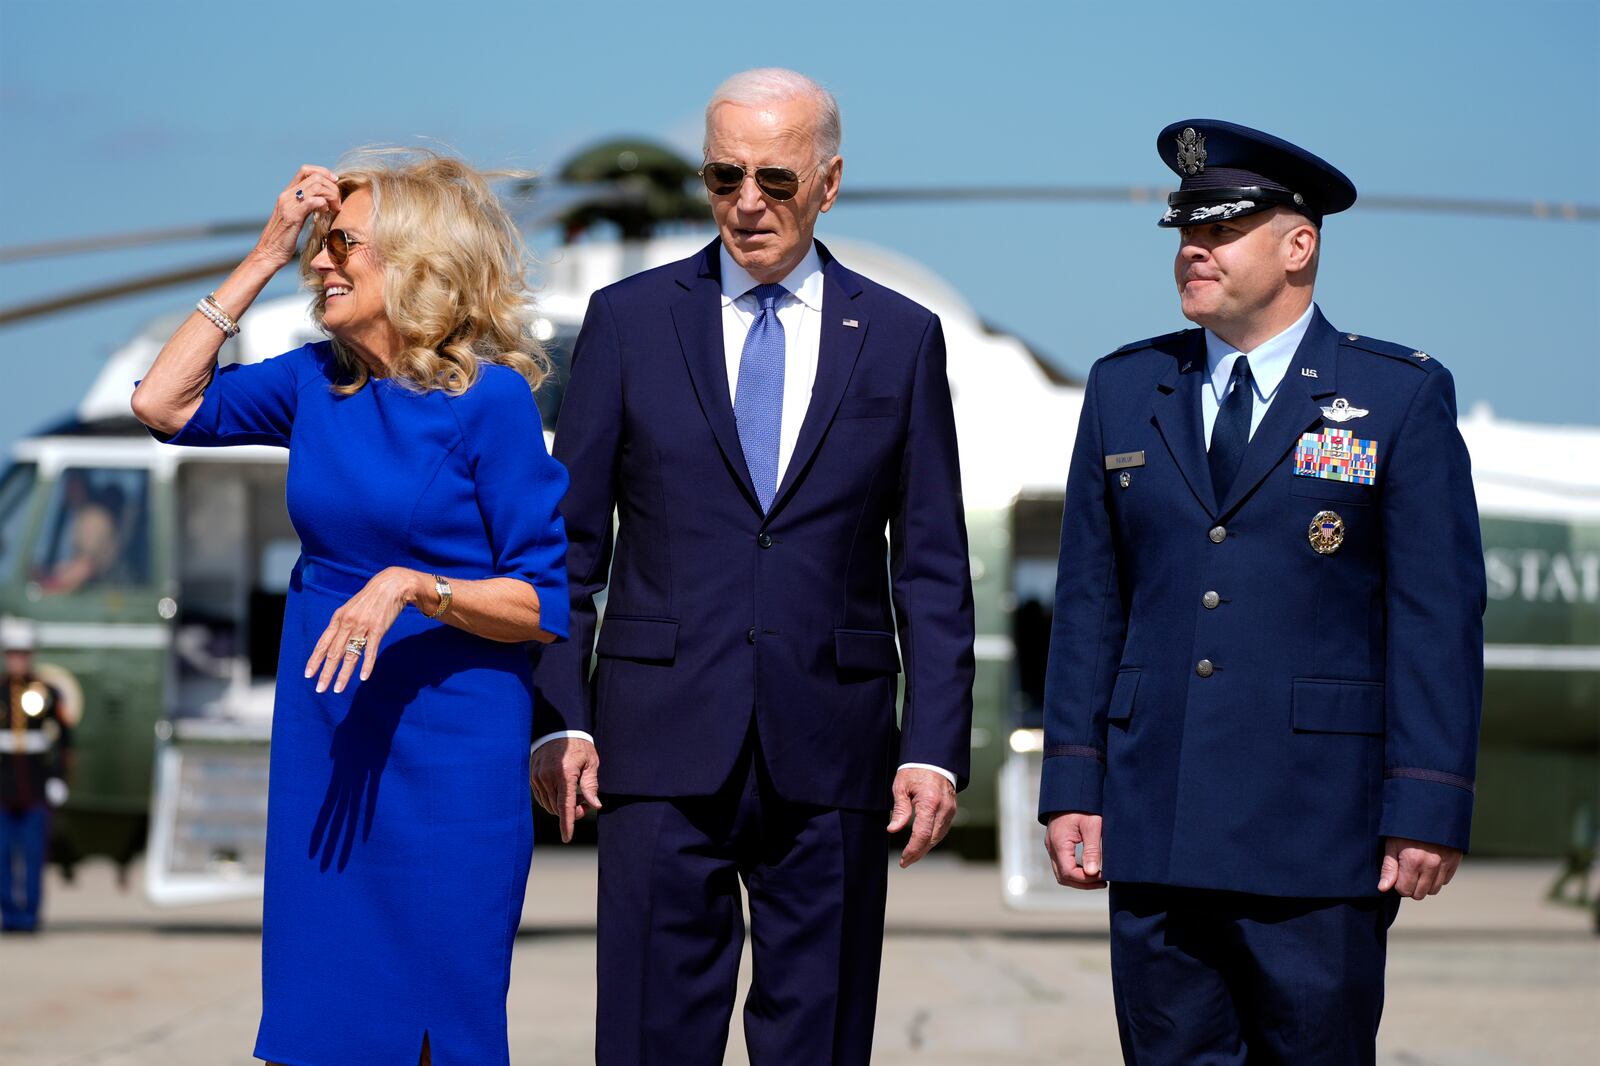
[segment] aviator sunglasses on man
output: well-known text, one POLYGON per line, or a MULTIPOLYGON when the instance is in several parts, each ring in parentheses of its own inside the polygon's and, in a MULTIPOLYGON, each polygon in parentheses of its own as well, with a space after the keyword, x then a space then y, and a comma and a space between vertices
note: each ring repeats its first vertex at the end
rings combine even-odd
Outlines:
MULTIPOLYGON (((803 181, 807 180, 790 169, 781 167, 761 167, 755 169, 753 176, 758 187, 765 196, 774 201, 787 201, 795 197, 803 181)), ((727 195, 737 193, 742 186, 748 172, 745 167, 736 164, 719 162, 706 162, 699 173, 707 189, 714 195, 727 195)))
POLYGON ((354 248, 368 242, 351 237, 346 231, 340 229, 330 229, 323 239, 321 248, 327 251, 330 258, 336 266, 343 267, 347 262, 354 248))

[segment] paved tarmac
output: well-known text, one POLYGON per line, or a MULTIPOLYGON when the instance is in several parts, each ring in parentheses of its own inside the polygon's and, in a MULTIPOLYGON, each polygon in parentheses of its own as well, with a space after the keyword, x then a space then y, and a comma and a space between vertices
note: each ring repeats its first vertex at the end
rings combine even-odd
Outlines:
MULTIPOLYGON (((130 891, 119 892, 109 865, 88 865, 73 886, 49 884, 49 929, 38 937, 0 937, 0 1062, 8 1066, 203 1066, 248 1063, 258 1015, 259 903, 241 902, 161 910, 143 900, 136 871, 130 891)), ((1103 895, 1080 901, 1078 910, 1040 914, 1011 912, 1002 905, 996 868, 937 855, 909 871, 893 871, 875 1062, 887 1066, 998 1066, 1119 1062, 1111 997, 1103 895)), ((1379 1047, 1383 1066, 1535 1066, 1595 1062, 1600 1045, 1600 944, 1584 911, 1542 902, 1553 866, 1469 861, 1451 887, 1434 900, 1404 905, 1391 939, 1387 1010, 1379 1047)), ((592 1061, 595 879, 592 850, 539 849, 515 955, 509 1003, 512 1061, 520 1066, 572 1066, 592 1061)), ((736 1019, 726 1063, 747 1064, 736 1019)))

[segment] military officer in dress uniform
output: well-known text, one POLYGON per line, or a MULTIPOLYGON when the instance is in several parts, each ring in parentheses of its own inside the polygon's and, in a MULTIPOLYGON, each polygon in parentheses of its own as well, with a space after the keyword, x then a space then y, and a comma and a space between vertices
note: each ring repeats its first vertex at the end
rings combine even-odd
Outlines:
POLYGON ((4 646, 5 673, 0 674, 0 700, 4 700, 4 721, 0 723, 0 927, 6 932, 35 932, 38 927, 50 809, 66 802, 72 731, 61 712, 60 691, 34 676, 32 660, 35 638, 30 626, 10 618, 0 624, 0 641, 4 646))
POLYGON ((1175 277, 1184 316, 1201 327, 1129 344, 1097 362, 1089 378, 1069 476, 1047 680, 1041 814, 1057 879, 1073 888, 1110 887, 1112 975, 1124 1057, 1136 1063, 1372 1063, 1382 1002, 1386 936, 1402 896, 1424 899, 1448 884, 1468 843, 1481 698, 1485 580, 1474 494, 1449 371, 1424 351, 1333 328, 1313 302, 1323 219, 1355 202, 1354 185, 1330 164, 1281 139, 1227 122, 1195 119, 1170 125, 1157 137, 1161 158, 1183 179, 1159 225, 1179 230, 1175 277))

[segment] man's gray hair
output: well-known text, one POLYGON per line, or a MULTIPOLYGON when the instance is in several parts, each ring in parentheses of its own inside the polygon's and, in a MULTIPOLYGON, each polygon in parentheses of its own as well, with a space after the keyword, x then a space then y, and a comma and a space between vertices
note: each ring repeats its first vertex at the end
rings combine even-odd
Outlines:
POLYGON ((706 139, 708 145, 714 110, 723 103, 754 107, 801 98, 810 99, 816 105, 817 117, 814 133, 818 166, 838 155, 842 137, 842 124, 838 104, 831 93, 813 80, 797 72, 782 68, 757 68, 735 74, 723 82, 712 95, 705 111, 706 139))

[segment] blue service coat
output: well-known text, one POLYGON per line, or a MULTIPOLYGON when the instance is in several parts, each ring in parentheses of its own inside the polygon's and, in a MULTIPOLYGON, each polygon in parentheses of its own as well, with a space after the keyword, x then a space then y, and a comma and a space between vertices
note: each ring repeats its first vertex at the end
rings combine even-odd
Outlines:
POLYGON ((571 472, 572 486, 563 502, 573 614, 571 641, 544 649, 538 671, 535 735, 575 728, 595 734, 606 792, 661 797, 712 794, 727 780, 754 724, 773 783, 787 800, 841 808, 886 809, 897 764, 914 761, 947 768, 965 784, 969 763, 974 620, 954 421, 940 320, 927 309, 841 266, 819 243, 825 281, 818 366, 808 411, 770 511, 763 515, 739 443, 726 372, 717 241, 693 257, 631 277, 594 294, 576 346, 553 453, 571 472), (897 729, 895 690, 904 655, 905 706, 897 729), (608 584, 609 592, 597 640, 595 597, 608 584))
POLYGON ((1468 454, 1458 430, 1452 378, 1437 361, 1411 348, 1335 331, 1318 310, 1243 460, 1227 499, 1214 499, 1203 436, 1201 398, 1207 363, 1202 329, 1132 343, 1097 362, 1090 374, 1068 480, 1046 693, 1041 819, 1061 810, 1104 814, 1104 873, 1108 879, 1300 897, 1354 897, 1375 895, 1384 836, 1467 847, 1482 689, 1483 556, 1468 454), (1372 485, 1296 474, 1297 445, 1340 428, 1376 446, 1372 485), (1313 520, 1331 511, 1343 525, 1343 543, 1327 554, 1313 548, 1313 520), (1368 414, 1338 422, 1323 412, 1339 398, 1368 414))

